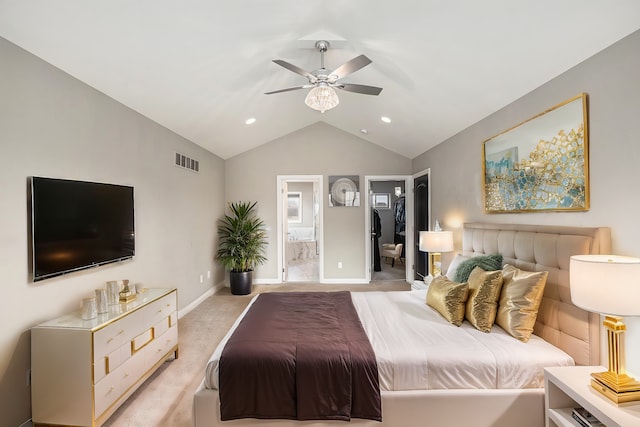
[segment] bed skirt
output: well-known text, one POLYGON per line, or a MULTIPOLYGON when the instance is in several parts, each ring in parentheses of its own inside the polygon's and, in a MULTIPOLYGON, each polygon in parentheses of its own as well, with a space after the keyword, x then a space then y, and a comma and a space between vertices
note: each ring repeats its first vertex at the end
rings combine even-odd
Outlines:
MULTIPOLYGON (((382 422, 358 419, 352 419, 348 425, 360 427, 413 427, 436 426, 461 427, 540 427, 544 427, 544 388, 535 389, 459 390, 394 391, 381 391, 382 403, 382 422)), ((220 406, 218 390, 204 388, 204 380, 194 394, 193 407, 193 427, 314 427, 345 426, 345 421, 304 421, 243 419, 224 422, 220 420, 220 406)))

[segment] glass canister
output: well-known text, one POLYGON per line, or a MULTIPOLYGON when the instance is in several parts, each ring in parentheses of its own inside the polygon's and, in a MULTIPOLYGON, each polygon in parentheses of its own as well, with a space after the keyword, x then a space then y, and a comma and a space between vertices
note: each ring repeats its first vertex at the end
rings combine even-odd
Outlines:
POLYGON ((97 317, 97 306, 95 297, 89 297, 87 298, 83 298, 82 303, 82 311, 81 316, 83 320, 87 320, 92 319, 97 317))
POLYGON ((103 289, 95 289, 96 298, 97 312, 99 314, 106 313, 108 310, 108 304, 107 293, 106 289, 102 288, 103 289))
POLYGON ((109 281, 106 285, 106 290, 108 305, 115 305, 119 303, 119 299, 120 285, 117 281, 109 281))

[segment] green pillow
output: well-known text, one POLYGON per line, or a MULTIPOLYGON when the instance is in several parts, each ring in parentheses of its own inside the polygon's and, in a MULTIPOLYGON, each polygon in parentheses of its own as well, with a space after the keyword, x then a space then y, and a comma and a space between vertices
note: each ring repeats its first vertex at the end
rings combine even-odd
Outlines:
POLYGON ((479 267, 486 271, 493 271, 502 269, 503 256, 500 254, 493 254, 491 255, 475 256, 460 263, 455 275, 455 281, 460 283, 467 282, 471 272, 475 267, 479 267))

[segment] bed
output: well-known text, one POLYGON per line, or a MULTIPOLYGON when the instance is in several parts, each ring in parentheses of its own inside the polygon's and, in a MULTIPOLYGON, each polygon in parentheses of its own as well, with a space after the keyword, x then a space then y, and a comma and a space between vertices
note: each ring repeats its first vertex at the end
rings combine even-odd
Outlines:
MULTIPOLYGON (((468 223, 462 229, 462 255, 469 256, 500 253, 503 257, 503 262, 527 271, 549 271, 531 342, 519 346, 525 350, 529 344, 555 350, 571 357, 559 364, 598 365, 600 358, 599 316, 584 311, 571 304, 569 288, 569 259, 572 254, 610 253, 610 230, 605 227, 579 227, 468 223)), ((469 426, 544 426, 544 390, 539 376, 525 373, 516 377, 480 374, 472 377, 457 373, 459 366, 451 367, 451 360, 444 360, 445 376, 469 379, 453 388, 435 388, 432 384, 421 390, 412 383, 424 373, 417 372, 389 377, 388 358, 383 348, 401 348, 397 341, 389 340, 388 333, 373 334, 366 311, 385 313, 377 308, 367 309, 372 301, 383 297, 374 292, 360 295, 353 294, 355 306, 376 353, 380 375, 382 406, 382 422, 352 418, 351 423, 357 426, 469 426)), ((340 425, 343 421, 307 421, 242 419, 230 421, 220 421, 220 403, 215 381, 215 367, 209 362, 205 377, 194 395, 193 408, 193 424, 198 427, 211 426, 305 426, 314 427, 340 425)), ((413 329, 420 330, 420 317, 425 314, 424 291, 388 293, 394 302, 383 302, 404 312, 388 315, 405 318, 397 326, 402 332, 413 329), (421 311, 419 316, 414 315, 417 309, 421 311)), ((494 326, 491 333, 486 335, 497 344, 510 339, 498 326, 494 326)), ((463 342, 475 342, 473 337, 479 333, 465 323, 459 329, 470 337, 463 342)), ((499 357, 500 352, 484 353, 486 358, 499 357)), ((479 349, 472 346, 464 350, 474 354, 479 349)), ((211 358, 221 351, 228 334, 211 358)), ((430 370, 432 379, 437 383, 440 378, 430 370)), ((403 333, 400 342, 406 342, 410 336, 403 333)), ((546 360, 542 359, 535 363, 545 367, 546 360)), ((508 364, 508 357, 496 365, 508 364)))

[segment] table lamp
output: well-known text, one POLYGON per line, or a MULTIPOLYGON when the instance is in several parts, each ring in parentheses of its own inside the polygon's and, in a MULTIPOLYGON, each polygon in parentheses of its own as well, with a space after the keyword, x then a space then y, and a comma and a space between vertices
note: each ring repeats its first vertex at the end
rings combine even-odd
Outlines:
POLYGON ((431 260, 430 267, 430 271, 433 277, 437 276, 441 274, 441 253, 446 252, 450 252, 454 250, 453 239, 453 235, 451 231, 441 231, 438 221, 436 221, 436 226, 434 231, 420 231, 419 236, 419 249, 424 252, 428 252, 431 260))
POLYGON ((620 316, 640 316, 640 258, 611 255, 576 255, 570 257, 570 285, 571 299, 575 305, 589 311, 602 314, 606 317, 603 323, 607 330, 608 352, 608 371, 604 372, 592 373, 591 385, 596 390, 616 403, 621 403, 640 400, 640 382, 627 375, 624 362, 624 331, 627 329, 620 316))

